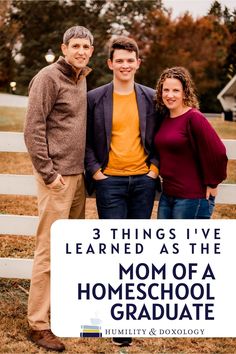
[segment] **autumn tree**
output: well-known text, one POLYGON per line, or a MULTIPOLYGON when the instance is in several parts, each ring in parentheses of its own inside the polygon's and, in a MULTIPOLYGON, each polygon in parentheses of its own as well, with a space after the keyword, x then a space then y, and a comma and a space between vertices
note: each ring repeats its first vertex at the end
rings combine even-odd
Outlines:
MULTIPOLYGON (((88 78, 88 87, 91 88, 105 83, 111 79, 112 75, 106 67, 107 51, 107 43, 109 38, 114 34, 118 34, 123 33, 128 34, 134 18, 144 18, 150 9, 161 6, 161 0, 135 0, 131 2, 123 0, 55 0, 47 1, 9 0, 10 5, 9 7, 8 24, 4 23, 4 29, 7 35, 9 32, 9 26, 16 24, 18 29, 9 48, 8 52, 4 51, 7 56, 8 63, 13 62, 15 71, 14 78, 17 82, 18 92, 26 93, 28 84, 31 79, 43 66, 47 65, 44 56, 50 47, 58 58, 61 53, 60 46, 63 33, 68 28, 77 24, 89 28, 95 37, 95 51, 90 63, 94 69, 88 78), (13 51, 18 59, 16 63, 13 60, 13 51)), ((3 39, 3 46, 9 45, 9 40, 3 39)), ((6 78, 9 79, 10 73, 5 70, 6 78)))
POLYGON ((74 25, 82 25, 89 28, 95 37, 95 51, 90 63, 93 69, 92 73, 88 77, 88 88, 92 88, 105 83, 112 79, 112 75, 106 66, 108 40, 113 36, 119 34, 129 35, 135 38, 139 44, 142 64, 137 74, 137 80, 142 83, 154 87, 161 72, 167 67, 178 65, 185 66, 191 72, 197 87, 201 103, 201 109, 205 111, 217 111, 221 109, 216 97, 229 78, 236 73, 236 12, 231 13, 226 7, 222 7, 219 1, 214 1, 206 16, 194 19, 188 12, 176 19, 172 19, 170 11, 165 10, 161 0, 135 0, 131 1, 123 0, 56 0, 46 1, 8 0, 0 3, 0 25, 1 29, 0 46, 0 84, 2 88, 6 88, 10 79, 17 81, 18 92, 26 93, 28 84, 31 79, 43 66, 47 65, 44 56, 48 49, 52 49, 58 58, 61 53, 60 46, 62 37, 65 30, 74 25))
POLYGON ((201 109, 206 112, 220 110, 221 108, 216 98, 221 86, 223 68, 227 53, 228 44, 230 40, 230 35, 228 30, 224 23, 217 22, 214 15, 205 16, 194 20, 191 15, 187 13, 175 20, 172 20, 169 13, 155 10, 149 13, 148 23, 135 23, 135 32, 141 48, 141 52, 144 58, 143 63, 144 69, 140 70, 139 79, 154 88, 161 71, 167 67, 176 66, 184 66, 190 71, 196 84, 201 104, 201 109))
POLYGON ((236 76, 236 10, 234 10, 232 14, 227 14, 227 18, 225 12, 224 15, 225 21, 230 34, 230 40, 229 45, 227 51, 227 56, 226 58, 224 67, 226 80, 229 81, 235 74, 236 76))
POLYGON ((16 21, 10 21, 10 8, 11 4, 10 0, 0 2, 0 31, 1 33, 0 40, 0 88, 3 92, 9 90, 9 83, 15 79, 16 72, 14 57, 14 49, 16 41, 15 41, 18 31, 18 27, 16 21))
POLYGON ((39 1, 13 0, 12 2, 11 21, 17 22, 19 27, 19 33, 18 37, 21 44, 19 51, 23 58, 22 62, 17 65, 17 80, 19 84, 25 92, 30 80, 43 66, 47 65, 44 56, 50 47, 58 58, 61 53, 60 47, 63 34, 67 28, 78 24, 87 27, 93 32, 93 29, 96 25, 100 30, 105 32, 99 39, 100 45, 103 49, 106 36, 106 29, 100 15, 102 6, 107 1, 90 1, 90 7, 88 8, 88 2, 84 0, 77 1, 55 0, 43 2, 39 1))

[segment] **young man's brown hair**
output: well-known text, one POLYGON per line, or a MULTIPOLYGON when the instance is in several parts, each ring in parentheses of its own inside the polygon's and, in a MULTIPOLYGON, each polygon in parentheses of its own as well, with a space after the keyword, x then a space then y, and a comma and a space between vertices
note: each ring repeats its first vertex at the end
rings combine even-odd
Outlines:
POLYGON ((109 58, 112 62, 114 51, 117 49, 121 49, 126 50, 132 52, 134 51, 136 54, 137 60, 139 57, 139 49, 137 44, 136 41, 128 37, 123 36, 119 36, 112 41, 109 48, 109 58))

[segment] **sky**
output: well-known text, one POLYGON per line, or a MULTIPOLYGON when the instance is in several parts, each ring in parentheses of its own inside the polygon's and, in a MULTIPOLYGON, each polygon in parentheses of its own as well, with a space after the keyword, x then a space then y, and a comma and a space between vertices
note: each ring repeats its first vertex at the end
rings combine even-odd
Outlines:
MULTIPOLYGON (((187 11, 188 11, 192 14, 194 18, 199 17, 206 15, 210 7, 214 0, 163 0, 163 3, 165 7, 174 9, 173 10, 172 17, 175 18, 187 11)), ((231 10, 236 9, 236 1, 234 0, 217 0, 222 4, 223 8, 226 6, 231 10)))

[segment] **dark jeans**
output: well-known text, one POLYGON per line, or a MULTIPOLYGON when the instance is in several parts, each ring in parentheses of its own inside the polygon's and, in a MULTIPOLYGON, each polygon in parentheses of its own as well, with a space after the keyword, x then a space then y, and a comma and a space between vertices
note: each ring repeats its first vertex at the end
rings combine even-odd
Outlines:
POLYGON ((186 199, 182 198, 170 197, 162 193, 159 203, 158 210, 158 218, 161 219, 210 219, 213 212, 214 207, 215 203, 215 197, 210 196, 208 200, 204 198, 196 199, 186 199))
POLYGON ((145 175, 121 176, 108 176, 108 178, 101 180, 95 182, 96 190, 96 200, 98 213, 100 219, 149 219, 151 216, 155 196, 156 186, 156 180, 144 174, 145 175))

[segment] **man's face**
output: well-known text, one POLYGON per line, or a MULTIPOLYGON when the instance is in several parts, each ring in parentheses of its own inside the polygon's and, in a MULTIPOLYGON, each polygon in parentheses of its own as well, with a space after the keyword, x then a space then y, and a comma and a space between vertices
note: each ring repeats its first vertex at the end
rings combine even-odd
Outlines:
POLYGON ((140 59, 137 59, 136 54, 133 50, 132 52, 126 50, 120 49, 116 49, 114 52, 112 60, 108 59, 108 64, 109 68, 113 71, 113 75, 115 79, 121 82, 127 82, 132 81, 134 80, 134 76, 136 72, 140 65, 140 59))
POLYGON ((83 38, 71 38, 68 45, 64 44, 62 44, 61 48, 67 62, 77 71, 79 71, 87 65, 91 56, 92 56, 93 50, 94 49, 91 45, 89 39, 83 38))

